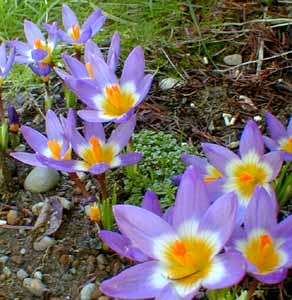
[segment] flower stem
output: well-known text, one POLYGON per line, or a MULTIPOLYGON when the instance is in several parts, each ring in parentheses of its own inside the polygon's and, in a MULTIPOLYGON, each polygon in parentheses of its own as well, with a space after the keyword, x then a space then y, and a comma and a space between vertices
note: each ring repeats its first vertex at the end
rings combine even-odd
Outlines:
POLYGON ((76 53, 76 57, 80 62, 81 60, 81 49, 79 47, 75 47, 76 53))
POLYGON ((70 178, 71 178, 79 188, 81 191, 83 195, 83 196, 88 197, 89 195, 89 194, 86 190, 84 185, 77 174, 78 173, 73 172, 71 173, 69 173, 70 178))
POLYGON ((257 280, 255 278, 249 288, 246 298, 246 300, 248 300, 252 299, 253 296, 255 291, 256 291, 258 284, 257 280))
POLYGON ((104 171, 104 173, 96 175, 96 178, 99 184, 102 198, 102 202, 103 202, 107 199, 106 182, 106 174, 104 171))

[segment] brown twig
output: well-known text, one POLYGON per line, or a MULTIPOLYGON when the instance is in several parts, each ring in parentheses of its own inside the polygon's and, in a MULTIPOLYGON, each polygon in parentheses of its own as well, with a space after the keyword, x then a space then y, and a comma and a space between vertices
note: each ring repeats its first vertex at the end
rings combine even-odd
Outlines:
POLYGON ((96 175, 96 178, 99 184, 100 188, 101 195, 102 197, 102 201, 105 201, 107 199, 106 182, 106 174, 104 171, 104 173, 96 175))
POLYGON ((69 175, 71 179, 71 181, 72 179, 81 191, 84 196, 87 197, 89 196, 89 194, 86 190, 86 189, 84 185, 77 174, 75 173, 69 173, 69 175))

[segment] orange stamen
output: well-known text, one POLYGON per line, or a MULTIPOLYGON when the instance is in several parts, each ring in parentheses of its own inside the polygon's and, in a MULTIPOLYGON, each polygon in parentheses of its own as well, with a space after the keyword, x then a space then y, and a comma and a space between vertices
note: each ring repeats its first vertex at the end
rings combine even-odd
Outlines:
POLYGON ((187 249, 185 245, 182 241, 178 240, 177 239, 172 247, 172 251, 175 256, 184 257, 186 255, 187 251, 187 249))
POLYGON ((41 39, 37 38, 34 40, 34 45, 36 49, 42 49, 42 43, 41 39))
POLYGON ((114 106, 118 109, 121 109, 123 106, 123 97, 120 88, 117 84, 113 84, 112 86, 108 86, 104 89, 106 90, 107 97, 113 106, 114 106))
POLYGON ((97 223, 99 222, 101 217, 100 212, 100 210, 98 206, 97 205, 93 205, 92 207, 91 205, 89 217, 92 222, 97 222, 97 223))
POLYGON ((94 77, 91 64, 90 63, 86 63, 85 66, 89 76, 91 79, 94 79, 94 77))
POLYGON ((268 246, 272 245, 272 241, 271 237, 267 234, 263 234, 262 236, 261 234, 260 241, 260 247, 263 248, 267 247, 268 246))
POLYGON ((241 183, 242 182, 247 182, 252 181, 253 177, 248 173, 246 172, 242 174, 239 179, 241 183))
POLYGON ((96 163, 98 163, 102 161, 102 150, 99 140, 94 136, 90 138, 90 141, 89 141, 92 147, 92 152, 94 157, 94 161, 95 159, 96 163))
POLYGON ((292 135, 289 139, 289 143, 292 148, 292 135))
POLYGON ((54 159, 60 160, 61 158, 61 147, 57 141, 55 140, 48 140, 48 146, 51 152, 54 159))
POLYGON ((80 35, 80 26, 77 24, 73 26, 72 29, 72 38, 76 41, 79 39, 80 35))

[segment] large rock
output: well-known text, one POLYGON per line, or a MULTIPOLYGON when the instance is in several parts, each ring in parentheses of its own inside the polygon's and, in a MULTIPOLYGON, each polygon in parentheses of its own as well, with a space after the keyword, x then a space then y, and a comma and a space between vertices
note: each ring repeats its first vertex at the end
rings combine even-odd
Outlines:
POLYGON ((59 173, 55 170, 50 168, 44 167, 35 167, 28 175, 25 180, 24 183, 24 188, 29 191, 35 193, 39 193, 46 192, 53 189, 58 183, 60 178, 60 177, 59 173))
POLYGON ((239 65, 242 63, 242 56, 239 54, 233 54, 231 55, 225 56, 224 59, 223 58, 225 64, 230 66, 234 66, 239 65))

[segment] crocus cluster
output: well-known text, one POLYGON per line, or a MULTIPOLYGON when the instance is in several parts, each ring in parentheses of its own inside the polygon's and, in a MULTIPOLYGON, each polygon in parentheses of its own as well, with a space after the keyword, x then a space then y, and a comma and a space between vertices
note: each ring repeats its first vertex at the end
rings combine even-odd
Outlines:
POLYGON ((244 276, 248 275, 265 284, 277 284, 286 278, 288 268, 292 266, 292 215, 278 223, 278 203, 271 183, 277 176, 288 151, 287 147, 280 147, 284 143, 288 144, 290 136, 272 114, 267 114, 268 126, 273 139, 272 152, 265 153, 264 141, 270 146, 272 140, 262 136, 258 127, 254 121, 248 121, 243 131, 239 148, 239 154, 234 153, 225 147, 213 144, 203 143, 203 150, 208 160, 194 155, 185 154, 181 157, 188 167, 184 173, 173 179, 179 185, 174 205, 170 209, 166 219, 160 207, 158 198, 151 190, 145 194, 141 208, 129 205, 116 205, 113 209, 117 225, 121 233, 106 231, 100 231, 100 237, 108 246, 121 255, 137 263, 114 277, 101 283, 101 289, 106 295, 119 299, 165 299, 184 300, 193 299, 200 289, 219 289, 232 286, 240 282, 244 276), (276 148, 276 141, 283 139, 276 148), (281 135, 276 134, 277 129, 281 135))

